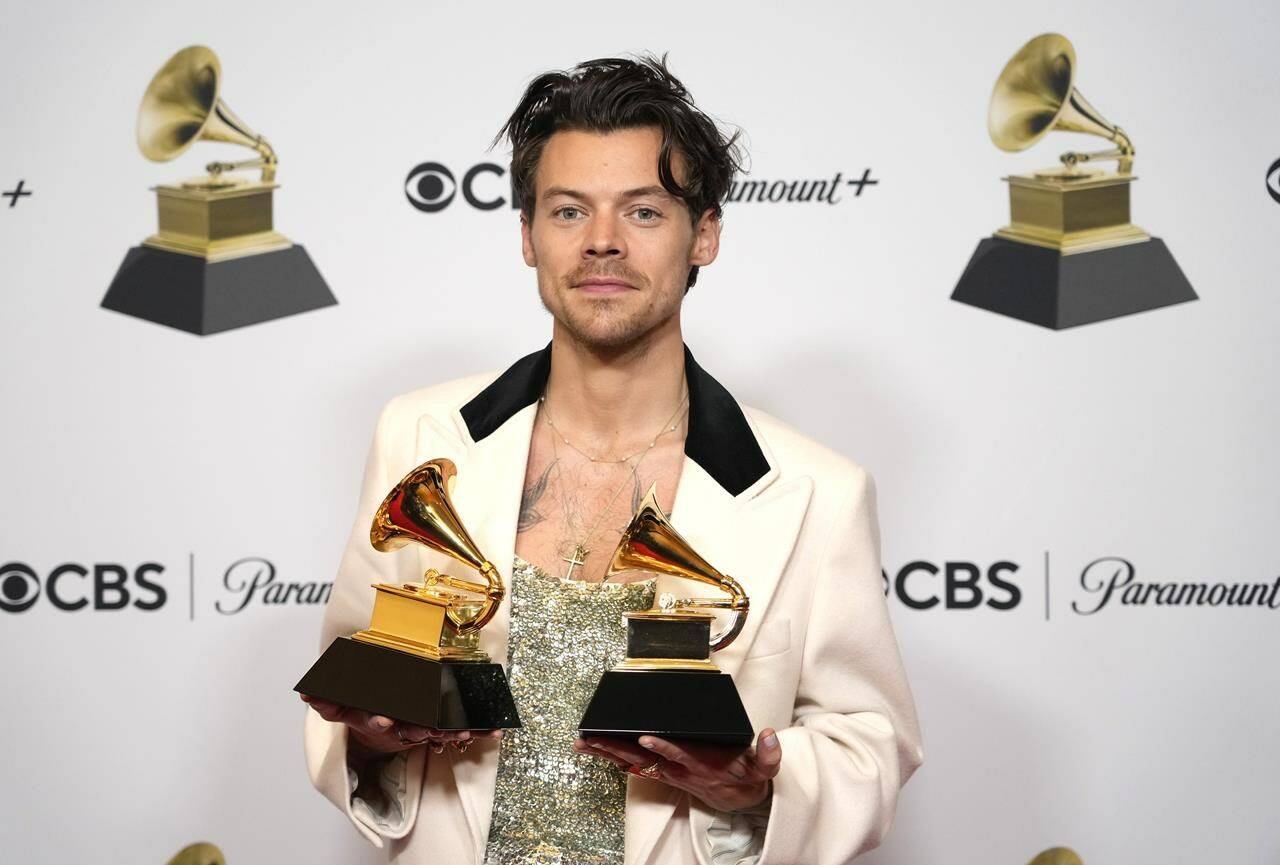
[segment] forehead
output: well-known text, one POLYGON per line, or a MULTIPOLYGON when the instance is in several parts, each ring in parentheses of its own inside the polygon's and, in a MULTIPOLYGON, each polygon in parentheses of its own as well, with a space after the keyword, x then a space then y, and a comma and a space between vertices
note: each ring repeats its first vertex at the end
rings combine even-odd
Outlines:
MULTIPOLYGON (((576 130, 562 130, 553 134, 544 146, 537 168, 536 189, 542 190, 552 187, 563 187, 600 195, 659 184, 658 161, 662 140, 661 131, 656 127, 638 127, 607 132, 576 130)), ((675 153, 673 168, 679 178, 680 155, 675 153)))

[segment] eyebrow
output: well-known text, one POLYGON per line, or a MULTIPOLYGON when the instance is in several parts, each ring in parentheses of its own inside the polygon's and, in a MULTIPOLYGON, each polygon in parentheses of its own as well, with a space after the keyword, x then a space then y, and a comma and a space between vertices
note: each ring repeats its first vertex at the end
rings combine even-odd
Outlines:
MULTIPOLYGON (((669 198, 672 196, 666 189, 659 185, 651 185, 627 190, 618 195, 623 199, 630 199, 649 196, 669 198)), ((546 189, 543 193, 543 198, 550 198, 559 195, 585 201, 589 196, 585 193, 565 187, 553 186, 546 189)))

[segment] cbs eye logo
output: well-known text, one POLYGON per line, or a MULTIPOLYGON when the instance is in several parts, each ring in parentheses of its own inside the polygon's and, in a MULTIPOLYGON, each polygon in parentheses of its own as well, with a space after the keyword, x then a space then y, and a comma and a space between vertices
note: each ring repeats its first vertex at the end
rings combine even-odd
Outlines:
POLYGON ((1266 185, 1269 195, 1278 203, 1280 203, 1280 159, 1276 159, 1268 168, 1266 178, 1266 185))
POLYGON ((33 606, 40 596, 41 586, 37 575, 29 566, 14 562, 0 566, 0 609, 10 613, 22 612, 33 606))
MULTIPOLYGON (((471 167, 463 176, 461 183, 457 182, 454 175, 447 166, 437 162, 424 162, 414 167, 408 174, 404 186, 406 197, 411 205, 420 211, 430 213, 439 212, 450 205, 459 191, 468 204, 477 209, 485 211, 495 210, 508 203, 501 195, 494 196, 492 189, 495 183, 494 179, 481 180, 486 174, 501 178, 507 173, 502 166, 492 163, 481 163, 471 167)), ((511 192, 511 209, 520 207, 513 186, 511 192)))

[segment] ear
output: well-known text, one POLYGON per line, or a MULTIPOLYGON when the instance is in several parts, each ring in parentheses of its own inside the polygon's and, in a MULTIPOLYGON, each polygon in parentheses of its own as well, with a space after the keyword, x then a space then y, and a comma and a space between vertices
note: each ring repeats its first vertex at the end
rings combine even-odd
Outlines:
POLYGON ((530 223, 523 211, 520 216, 522 251, 523 258, 527 266, 532 267, 537 267, 537 262, 536 253, 533 244, 530 223))
POLYGON ((708 209, 702 215, 694 227, 694 236, 689 261, 690 266, 703 266, 711 264, 718 255, 721 222, 715 215, 713 210, 708 209))

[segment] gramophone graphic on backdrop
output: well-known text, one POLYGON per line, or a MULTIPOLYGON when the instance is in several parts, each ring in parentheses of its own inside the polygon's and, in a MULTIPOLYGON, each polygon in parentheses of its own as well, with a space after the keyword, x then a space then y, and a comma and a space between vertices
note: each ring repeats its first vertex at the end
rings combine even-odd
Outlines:
POLYGON ((173 160, 198 140, 232 143, 252 148, 259 156, 239 162, 209 162, 206 176, 171 185, 156 185, 159 231, 128 252, 101 304, 105 308, 203 336, 331 305, 337 302, 305 250, 274 230, 272 208, 278 158, 270 145, 235 115, 220 98, 221 70, 217 55, 207 47, 193 45, 178 52, 154 76, 143 97, 137 120, 137 142, 144 157, 157 162, 173 160), (257 168, 262 172, 258 181, 236 176, 227 172, 257 168))
POLYGON ((1005 66, 994 87, 989 106, 988 130, 995 145, 1005 151, 1024 151, 1053 130, 1099 135, 1113 143, 1113 149, 1088 153, 1068 152, 1061 155, 1062 166, 1008 178, 1012 223, 979 243, 952 295, 951 299, 1057 330, 1198 299, 1164 243, 1130 222, 1130 194, 1135 148, 1125 132, 1102 117, 1074 86, 1077 65, 1073 46, 1065 36, 1046 33, 1027 42, 1005 66), (1117 160, 1115 172, 1083 167, 1100 160, 1117 160))

